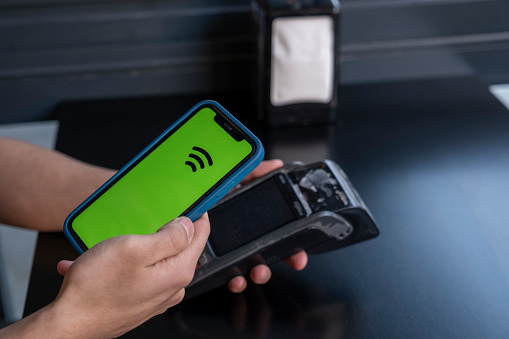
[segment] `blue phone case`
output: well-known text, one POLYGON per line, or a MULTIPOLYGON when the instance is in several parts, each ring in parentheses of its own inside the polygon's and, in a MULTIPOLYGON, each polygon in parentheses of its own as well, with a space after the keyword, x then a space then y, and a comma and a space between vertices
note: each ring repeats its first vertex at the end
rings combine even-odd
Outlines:
POLYGON ((256 146, 255 152, 244 164, 231 174, 229 178, 222 183, 191 210, 185 215, 189 218, 194 221, 202 215, 223 197, 227 193, 232 189, 245 177, 260 164, 264 156, 264 150, 263 146, 257 137, 217 102, 210 100, 205 100, 195 105, 186 113, 168 128, 158 137, 123 167, 105 183, 75 209, 66 219, 64 225, 64 233, 75 249, 81 254, 83 251, 69 231, 70 223, 74 216, 80 212, 84 207, 114 181, 126 171, 143 156, 152 149, 152 147, 156 144, 168 134, 174 131, 177 126, 191 114, 203 106, 212 106, 223 113, 247 135, 253 140, 256 146))

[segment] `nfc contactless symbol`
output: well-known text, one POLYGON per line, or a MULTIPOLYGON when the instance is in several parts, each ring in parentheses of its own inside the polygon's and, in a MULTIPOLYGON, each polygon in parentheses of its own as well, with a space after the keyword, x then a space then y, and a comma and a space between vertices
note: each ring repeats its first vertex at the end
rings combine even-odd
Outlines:
MULTIPOLYGON (((198 152, 202 154, 201 155, 205 157, 207 161, 209 166, 213 165, 212 159, 208 152, 205 150, 199 147, 195 146, 194 148, 193 146, 193 150, 198 152)), ((199 165, 201 169, 205 169, 205 164, 200 155, 198 154, 191 153, 190 152, 189 157, 195 160, 199 165)), ((190 161, 186 161, 185 164, 191 167, 192 171, 196 172, 197 168, 194 162, 190 161)))

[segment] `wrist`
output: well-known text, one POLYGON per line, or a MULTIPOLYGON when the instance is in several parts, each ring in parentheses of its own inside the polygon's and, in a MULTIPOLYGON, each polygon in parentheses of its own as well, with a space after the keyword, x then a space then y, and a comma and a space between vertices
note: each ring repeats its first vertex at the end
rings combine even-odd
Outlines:
POLYGON ((43 309, 44 313, 39 319, 50 326, 50 332, 45 332, 53 339, 65 339, 69 338, 78 339, 87 339, 92 338, 96 339, 104 337, 104 333, 97 333, 98 328, 91 324, 88 315, 77 310, 76 305, 65 303, 62 299, 57 297, 57 299, 49 305, 43 309))

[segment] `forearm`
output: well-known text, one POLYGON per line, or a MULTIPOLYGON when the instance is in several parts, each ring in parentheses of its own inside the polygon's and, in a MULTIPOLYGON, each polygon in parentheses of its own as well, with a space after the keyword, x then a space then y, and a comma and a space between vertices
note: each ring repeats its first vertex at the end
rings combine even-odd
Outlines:
POLYGON ((113 175, 113 171, 89 165, 66 156, 58 152, 10 139, 0 138, 0 222, 13 225, 44 231, 54 231, 61 230, 65 218, 76 206, 113 175))
POLYGON ((75 321, 71 320, 63 314, 58 314, 54 302, 46 307, 15 323, 3 329, 0 329, 0 338, 7 339, 23 339, 52 338, 56 339, 61 338, 98 338, 92 333, 93 326, 88 326, 89 330, 75 321))
POLYGON ((46 307, 31 315, 5 328, 0 330, 0 337, 6 339, 17 338, 15 339, 28 338, 59 338, 58 332, 56 324, 57 319, 53 316, 49 307, 46 307))

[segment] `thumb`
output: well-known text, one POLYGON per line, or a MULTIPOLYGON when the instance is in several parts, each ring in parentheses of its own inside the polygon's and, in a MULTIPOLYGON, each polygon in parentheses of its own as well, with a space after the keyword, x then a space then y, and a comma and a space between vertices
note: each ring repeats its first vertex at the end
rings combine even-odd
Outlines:
POLYGON ((180 217, 175 219, 161 227, 156 233, 149 235, 147 239, 150 243, 146 245, 152 249, 155 257, 154 259, 158 261, 178 254, 184 250, 190 243, 194 235, 194 224, 188 217, 180 217))
POLYGON ((187 235, 189 241, 193 238, 194 232, 194 225, 192 221, 189 218, 185 217, 179 217, 177 218, 162 226, 162 227, 155 233, 164 231, 169 228, 173 227, 177 225, 183 227, 187 235))
POLYGON ((64 277, 71 266, 74 262, 75 261, 65 260, 61 260, 57 265, 57 271, 64 277))

